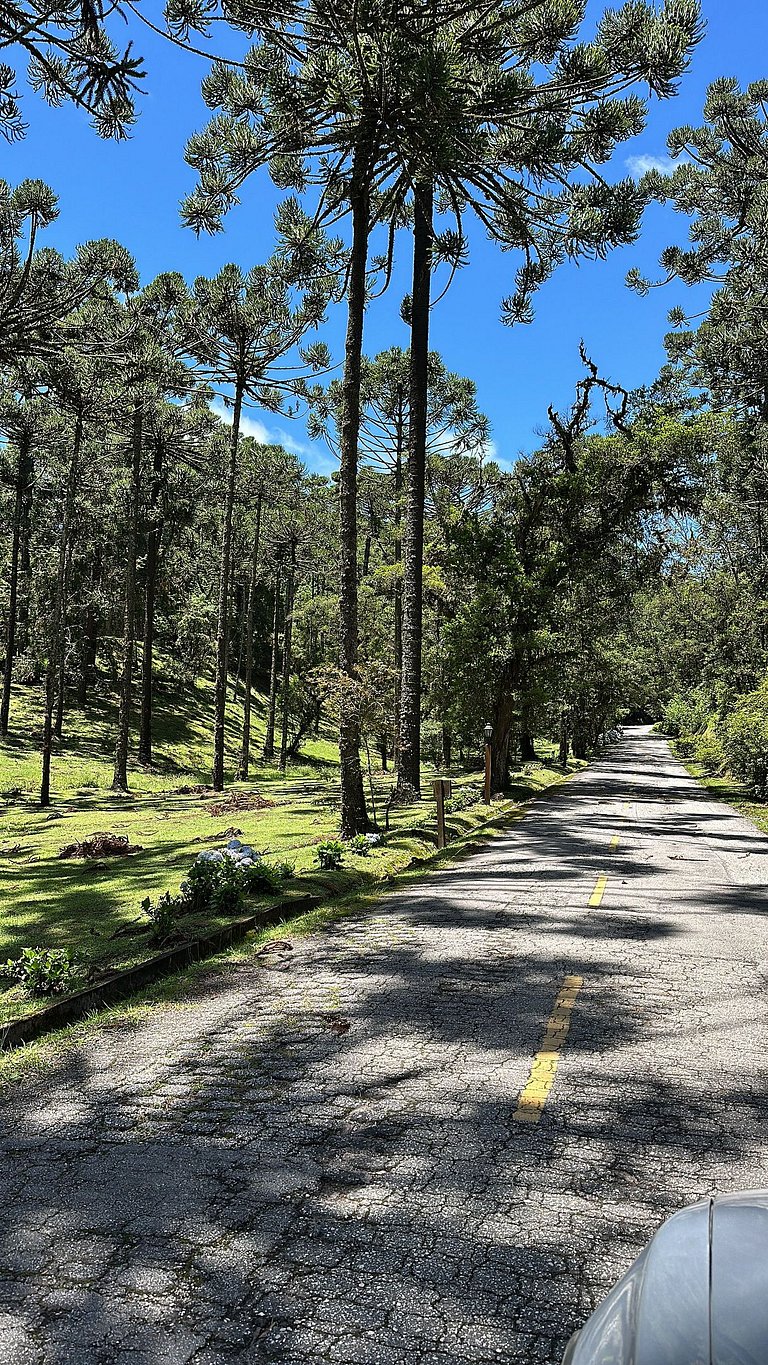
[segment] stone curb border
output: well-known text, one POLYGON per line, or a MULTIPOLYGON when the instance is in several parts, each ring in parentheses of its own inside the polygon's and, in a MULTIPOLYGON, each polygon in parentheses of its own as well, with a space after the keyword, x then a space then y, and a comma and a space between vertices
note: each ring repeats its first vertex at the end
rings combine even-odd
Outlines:
POLYGON ((79 1019, 92 1011, 117 1001, 158 978, 215 954, 241 941, 252 931, 281 923, 312 911, 327 898, 321 895, 308 893, 286 899, 251 915, 239 918, 209 934, 169 948, 136 965, 113 974, 97 985, 79 991, 30 1014, 0 1026, 0 1053, 19 1047, 52 1030, 79 1019))
MULTIPOLYGON (((209 934, 172 947, 134 966, 113 974, 97 985, 83 989, 30 1014, 0 1026, 0 1054, 21 1047, 45 1034, 82 1018, 92 1012, 123 999, 150 982, 211 956, 241 941, 252 931, 286 922, 304 915, 332 898, 335 892, 325 894, 309 893, 287 898, 254 914, 239 918, 209 934)), ((453 857, 473 854, 483 846, 477 838, 512 823, 513 811, 491 817, 463 833, 455 825, 450 831, 452 842, 464 837, 467 842, 452 850, 450 842, 443 853, 451 852, 453 857)), ((402 830, 393 830, 384 836, 383 843, 404 835, 437 843, 435 831, 417 827, 402 830)), ((416 854, 402 871, 419 870, 436 862, 435 855, 420 857, 416 854)), ((558 789, 563 784, 554 783, 528 799, 535 800, 558 789)), ((387 889, 386 880, 381 887, 383 894, 387 889)))

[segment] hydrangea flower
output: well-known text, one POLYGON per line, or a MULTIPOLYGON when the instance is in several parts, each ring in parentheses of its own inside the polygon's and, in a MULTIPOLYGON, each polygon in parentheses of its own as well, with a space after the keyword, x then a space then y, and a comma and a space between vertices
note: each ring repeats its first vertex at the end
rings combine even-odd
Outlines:
POLYGON ((244 844, 238 839, 232 838, 223 849, 207 850, 200 853, 196 859, 196 863, 220 863, 227 859, 234 863, 237 868, 249 868, 261 861, 263 855, 249 845, 244 844))
POLYGON ((231 841, 224 850, 224 854, 239 865, 245 862, 251 864, 260 859, 261 855, 249 845, 244 845, 237 841, 231 841))

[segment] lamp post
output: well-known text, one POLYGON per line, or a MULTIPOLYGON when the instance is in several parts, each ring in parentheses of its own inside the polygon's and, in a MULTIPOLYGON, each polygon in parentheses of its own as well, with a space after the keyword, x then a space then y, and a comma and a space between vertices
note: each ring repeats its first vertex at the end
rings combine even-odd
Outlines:
POLYGON ((491 743, 493 735, 493 728, 490 723, 484 726, 485 751, 484 802, 490 806, 491 800, 491 743))

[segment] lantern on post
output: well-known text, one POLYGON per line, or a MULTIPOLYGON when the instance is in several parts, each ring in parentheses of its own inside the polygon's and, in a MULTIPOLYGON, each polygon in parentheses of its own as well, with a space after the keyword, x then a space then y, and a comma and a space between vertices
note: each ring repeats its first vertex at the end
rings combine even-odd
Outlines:
POLYGON ((490 806, 491 800, 491 744, 493 736, 493 726, 489 723, 484 726, 485 752, 484 802, 490 806))

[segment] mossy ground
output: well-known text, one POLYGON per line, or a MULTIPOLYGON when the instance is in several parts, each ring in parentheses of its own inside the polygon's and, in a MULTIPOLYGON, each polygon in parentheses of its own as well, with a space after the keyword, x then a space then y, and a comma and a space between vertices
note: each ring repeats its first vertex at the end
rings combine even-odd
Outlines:
MULTIPOLYGON (((309 740, 284 777, 275 767, 255 763, 250 783, 228 782, 224 795, 208 789, 212 741, 211 685, 203 681, 182 695, 168 696, 156 705, 153 768, 130 768, 130 794, 111 792, 115 707, 99 699, 83 711, 68 709, 64 736, 52 760, 52 806, 45 811, 38 805, 40 692, 20 687, 14 691, 11 734, 0 747, 0 962, 29 946, 72 948, 91 973, 131 965, 154 951, 139 907, 143 898, 176 891, 199 850, 225 842, 227 830, 234 829, 269 857, 292 861, 297 873, 286 888, 341 896, 371 892, 434 849, 434 843, 415 831, 435 828, 435 805, 430 799, 392 811, 390 838, 366 858, 347 852, 343 869, 329 875, 318 870, 315 844, 338 833, 338 771, 336 751, 331 732, 309 740), (99 830, 110 830, 142 848, 128 857, 93 860, 59 858, 61 848, 99 830), (272 803, 260 809, 222 809, 229 801, 258 795, 272 803)), ((514 777, 508 809, 565 776, 553 763, 551 746, 541 746, 544 762, 528 766, 514 777)), ((1 990, 6 981, 0 977, 0 1022, 36 1007, 17 986, 1 990)), ((228 707, 227 772, 233 774, 239 750, 242 710, 239 700, 228 707)), ((488 813, 480 805, 448 817, 455 835, 473 829, 488 813)), ((184 933, 192 937, 223 922, 210 915, 183 919, 184 933)), ((264 697, 255 697, 253 753, 260 754, 263 741, 264 697)), ((374 787, 380 809, 393 779, 379 770, 374 773, 374 787)), ((456 784, 480 784, 478 772, 453 775, 456 784)))

